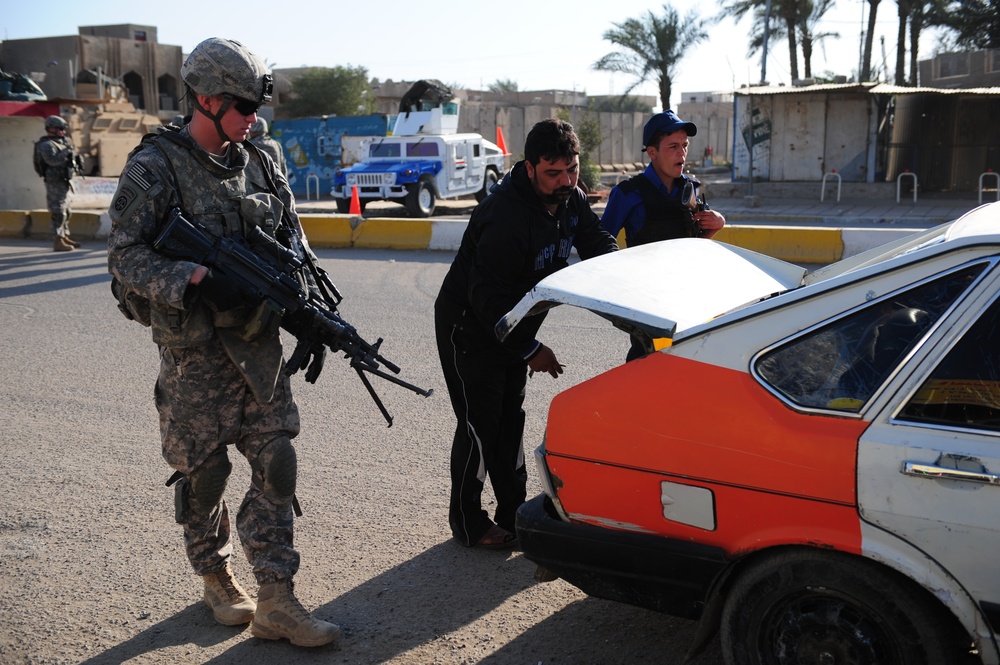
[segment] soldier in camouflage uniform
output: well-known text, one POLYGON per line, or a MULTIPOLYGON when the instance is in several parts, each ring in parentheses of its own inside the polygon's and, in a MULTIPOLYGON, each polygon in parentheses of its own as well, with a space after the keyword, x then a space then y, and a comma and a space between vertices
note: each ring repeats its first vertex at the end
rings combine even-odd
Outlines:
MULTIPOLYGON (((47 208, 50 213, 53 242, 53 251, 69 251, 81 245, 71 238, 68 224, 71 213, 68 203, 68 194, 72 185, 72 178, 79 170, 81 161, 67 135, 68 125, 62 117, 53 115, 46 118, 45 123, 46 134, 37 141, 34 146, 36 163, 43 164, 47 208)), ((23 231, 26 237, 30 231, 30 227, 27 223, 23 231)))
POLYGON ((323 349, 313 349, 300 367, 285 369, 278 329, 270 329, 251 337, 256 302, 225 277, 202 265, 170 259, 152 247, 169 212, 175 208, 216 236, 239 236, 251 224, 314 258, 302 232, 288 183, 272 162, 244 141, 260 105, 271 100, 272 80, 263 62, 238 42, 213 37, 196 46, 180 70, 196 112, 183 128, 168 126, 144 138, 127 162, 110 209, 109 270, 129 294, 126 300, 137 319, 149 325, 162 358, 155 392, 164 458, 180 478, 175 487, 176 520, 183 526, 186 553, 196 573, 204 579, 204 600, 219 623, 230 625, 250 624, 253 635, 266 639, 286 638, 298 646, 320 646, 338 638, 339 627, 311 616, 294 597, 292 579, 299 567, 299 555, 293 544, 293 517, 297 456, 290 440, 299 432, 299 414, 291 394, 288 374, 311 363, 309 370, 322 368, 323 349), (227 451, 230 444, 249 460, 253 478, 236 516, 236 529, 260 589, 256 604, 234 579, 228 562, 232 552, 229 511, 223 495, 231 467, 227 451))
POLYGON ((287 163, 280 143, 268 134, 268 126, 266 120, 259 117, 251 128, 249 136, 249 141, 253 143, 272 157, 282 173, 287 178, 287 163))

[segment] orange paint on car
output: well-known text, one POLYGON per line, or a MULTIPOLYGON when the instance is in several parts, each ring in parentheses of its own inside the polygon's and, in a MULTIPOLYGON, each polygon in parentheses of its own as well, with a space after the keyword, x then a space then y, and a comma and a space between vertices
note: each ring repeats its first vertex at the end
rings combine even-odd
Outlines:
POLYGON ((576 515, 602 515, 602 523, 633 529, 716 544, 732 552, 785 542, 824 542, 852 552, 860 549, 860 537, 856 504, 856 442, 868 423, 855 419, 799 413, 784 405, 747 373, 658 353, 622 366, 561 393, 553 401, 549 414, 546 448, 550 470, 560 480, 558 492, 566 511, 576 515), (720 507, 714 534, 664 519, 659 486, 663 479, 712 489, 720 507))

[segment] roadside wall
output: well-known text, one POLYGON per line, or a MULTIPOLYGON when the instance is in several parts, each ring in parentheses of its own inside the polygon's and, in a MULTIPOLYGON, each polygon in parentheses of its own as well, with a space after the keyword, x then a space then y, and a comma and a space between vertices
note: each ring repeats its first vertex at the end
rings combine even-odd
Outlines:
POLYGON ((34 142, 45 133, 43 117, 13 116, 0 117, 0 209, 7 210, 16 209, 29 210, 35 208, 45 208, 45 189, 43 180, 35 173, 32 163, 34 142))

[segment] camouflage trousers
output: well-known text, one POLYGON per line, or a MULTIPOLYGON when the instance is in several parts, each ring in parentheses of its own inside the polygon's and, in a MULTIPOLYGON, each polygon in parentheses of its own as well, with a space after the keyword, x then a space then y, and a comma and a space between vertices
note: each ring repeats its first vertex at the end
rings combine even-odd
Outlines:
POLYGON ((51 220, 51 232, 54 238, 69 236, 69 220, 72 213, 68 205, 68 195, 70 184, 67 180, 46 180, 46 204, 51 220))
MULTIPOLYGON (((266 462, 268 444, 280 437, 292 438, 298 433, 300 425, 298 410, 292 398, 289 380, 282 373, 272 401, 260 404, 216 338, 205 345, 187 348, 161 347, 161 364, 155 392, 156 404, 159 416, 163 457, 171 467, 182 474, 181 496, 189 476, 213 454, 228 456, 227 447, 232 444, 256 469, 256 461, 266 462)), ((237 534, 259 584, 292 578, 299 567, 299 555, 293 544, 293 509, 291 504, 279 505, 268 499, 258 485, 251 482, 236 516, 237 534)), ((199 508, 196 502, 178 501, 176 519, 183 527, 186 552, 196 574, 203 575, 222 569, 232 553, 229 512, 224 498, 216 506, 199 508)))

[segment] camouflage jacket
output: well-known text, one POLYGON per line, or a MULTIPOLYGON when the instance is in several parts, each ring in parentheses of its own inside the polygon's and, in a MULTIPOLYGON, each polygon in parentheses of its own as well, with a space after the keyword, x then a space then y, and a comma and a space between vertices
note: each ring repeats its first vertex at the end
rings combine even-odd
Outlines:
POLYGON ((73 160, 76 155, 74 146, 68 137, 55 137, 46 135, 40 138, 35 144, 35 150, 41 162, 45 163, 45 170, 44 181, 49 182, 70 181, 74 175, 73 160))
POLYGON ((287 164, 281 144, 277 140, 266 134, 250 138, 249 141, 263 150, 275 161, 282 174, 287 178, 287 164))
POLYGON ((302 241, 305 251, 309 252, 286 180, 276 170, 273 162, 231 142, 225 158, 214 157, 194 143, 187 128, 146 136, 128 159, 109 210, 113 225, 108 238, 109 270, 130 290, 149 300, 149 322, 154 342, 161 346, 186 347, 207 344, 217 337, 260 401, 269 401, 283 363, 278 331, 252 343, 242 340, 242 328, 252 315, 254 302, 225 312, 215 312, 197 297, 197 290, 188 286, 198 264, 172 259, 154 250, 154 243, 170 210, 180 208, 188 219, 201 224, 218 237, 240 235, 247 224, 256 224, 266 231, 275 228, 283 218, 302 241), (272 195, 267 176, 277 188, 277 196, 272 195))

